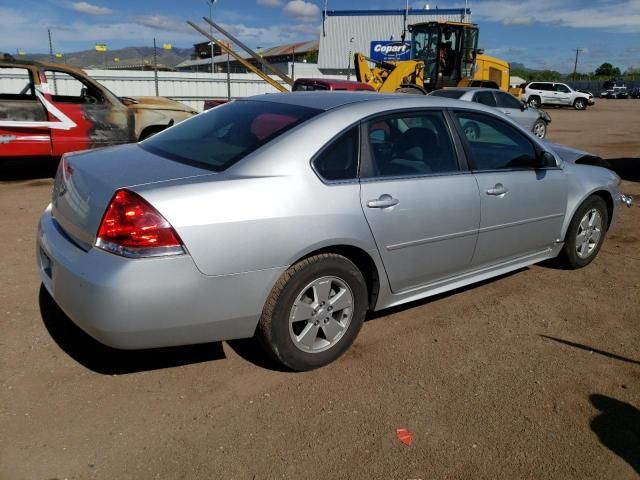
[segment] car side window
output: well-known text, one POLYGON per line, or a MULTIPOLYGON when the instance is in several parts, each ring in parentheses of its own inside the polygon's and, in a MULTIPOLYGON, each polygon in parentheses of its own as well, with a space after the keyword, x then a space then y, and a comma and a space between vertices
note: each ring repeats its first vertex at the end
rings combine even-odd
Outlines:
POLYGON ((515 169, 535 169, 537 153, 533 143, 521 132, 514 127, 496 118, 486 115, 467 112, 456 112, 455 116, 466 138, 471 159, 472 169, 477 171, 488 170, 515 169))
POLYGON ((370 155, 371 165, 369 176, 374 177, 396 177, 446 173, 458 171, 459 167, 451 135, 442 113, 438 111, 396 114, 368 122, 365 128, 370 155))
POLYGON ((522 105, 520 101, 511 95, 507 93, 499 92, 495 92, 497 102, 497 106, 503 108, 516 109, 520 109, 522 105))
POLYGON ((94 86, 81 80, 78 78, 65 72, 50 70, 46 70, 45 74, 52 96, 53 102, 70 103, 90 103, 95 104, 104 102, 103 94, 94 86))
POLYGON ((31 71, 26 68, 0 67, 0 100, 35 100, 34 86, 31 71))
POLYGON ((43 104, 36 98, 32 72, 30 69, 17 67, 0 67, 0 122, 22 122, 26 121, 35 122, 48 122, 47 112, 43 104))
POLYGON ((541 89, 541 85, 537 83, 531 83, 529 86, 529 88, 535 90, 539 90, 541 89))
POLYGON ((316 171, 324 180, 333 181, 340 181, 356 179, 358 171, 359 149, 359 127, 354 127, 342 134, 327 147, 314 159, 313 164, 316 171))
POLYGON ((493 92, 483 91, 475 93, 473 100, 474 102, 482 104, 493 107, 496 107, 496 101, 493 92))
POLYGON ((557 84, 555 85, 555 89, 557 92, 564 93, 569 93, 569 89, 565 85, 561 84, 557 84))

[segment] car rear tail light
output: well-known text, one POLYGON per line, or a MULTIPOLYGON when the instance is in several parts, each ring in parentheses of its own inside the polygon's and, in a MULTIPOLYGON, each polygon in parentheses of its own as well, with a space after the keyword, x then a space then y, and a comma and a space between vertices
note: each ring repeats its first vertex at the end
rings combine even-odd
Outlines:
POLYGON ((145 257, 184 254, 185 250, 182 242, 175 230, 162 215, 139 195, 126 189, 120 189, 114 195, 104 215, 97 233, 96 246, 109 252, 127 257, 145 257))

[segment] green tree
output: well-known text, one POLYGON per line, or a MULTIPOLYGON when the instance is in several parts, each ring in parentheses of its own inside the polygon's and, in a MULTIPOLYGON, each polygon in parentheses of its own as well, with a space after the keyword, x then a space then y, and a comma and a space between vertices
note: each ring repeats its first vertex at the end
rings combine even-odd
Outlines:
POLYGON ((607 77, 617 77, 621 75, 621 70, 617 67, 613 67, 613 65, 607 62, 605 62, 596 69, 595 74, 596 76, 607 77))

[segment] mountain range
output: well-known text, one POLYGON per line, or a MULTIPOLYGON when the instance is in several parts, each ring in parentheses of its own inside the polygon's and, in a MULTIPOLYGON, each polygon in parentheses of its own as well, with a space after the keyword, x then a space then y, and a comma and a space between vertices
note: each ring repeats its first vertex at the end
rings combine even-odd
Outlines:
MULTIPOLYGON (((131 65, 143 65, 145 60, 152 64, 153 62, 153 47, 127 47, 105 52, 100 52, 93 50, 87 50, 75 52, 64 53, 62 58, 54 58, 54 61, 82 68, 104 68, 105 62, 109 67, 131 65), (113 59, 119 59, 118 63, 113 59)), ((173 67, 182 61, 190 59, 193 52, 193 48, 174 48, 171 50, 165 50, 160 47, 157 50, 157 62, 159 66, 173 67)), ((46 61, 50 60, 49 54, 28 54, 18 57, 23 59, 46 61)))

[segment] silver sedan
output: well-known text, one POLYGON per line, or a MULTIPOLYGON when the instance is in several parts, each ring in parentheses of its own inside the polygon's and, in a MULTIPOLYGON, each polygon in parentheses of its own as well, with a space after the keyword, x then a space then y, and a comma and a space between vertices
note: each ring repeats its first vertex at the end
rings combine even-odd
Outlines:
POLYGON ((576 164, 570 148, 556 150, 490 107, 445 98, 354 93, 315 93, 264 95, 233 102, 208 111, 137 144, 66 155, 61 162, 55 182, 52 201, 40 219, 37 252, 41 280, 54 299, 75 323, 100 342, 122 349, 152 348, 256 336, 270 354, 291 369, 306 371, 337 359, 353 343, 367 313, 441 293, 560 255, 570 268, 584 267, 596 257, 620 203, 631 200, 619 192, 620 177, 605 168, 576 164), (475 122, 482 134, 469 139, 464 133, 467 122, 475 122))
MULTIPOLYGON (((538 109, 528 105, 509 93, 503 91, 487 88, 457 87, 455 88, 447 88, 435 91, 429 94, 435 96, 440 96, 483 104, 497 109, 519 124, 524 128, 540 138, 545 138, 552 118, 544 110, 538 109)), ((466 135, 475 135, 479 134, 478 129, 472 124, 468 124, 466 135)))

